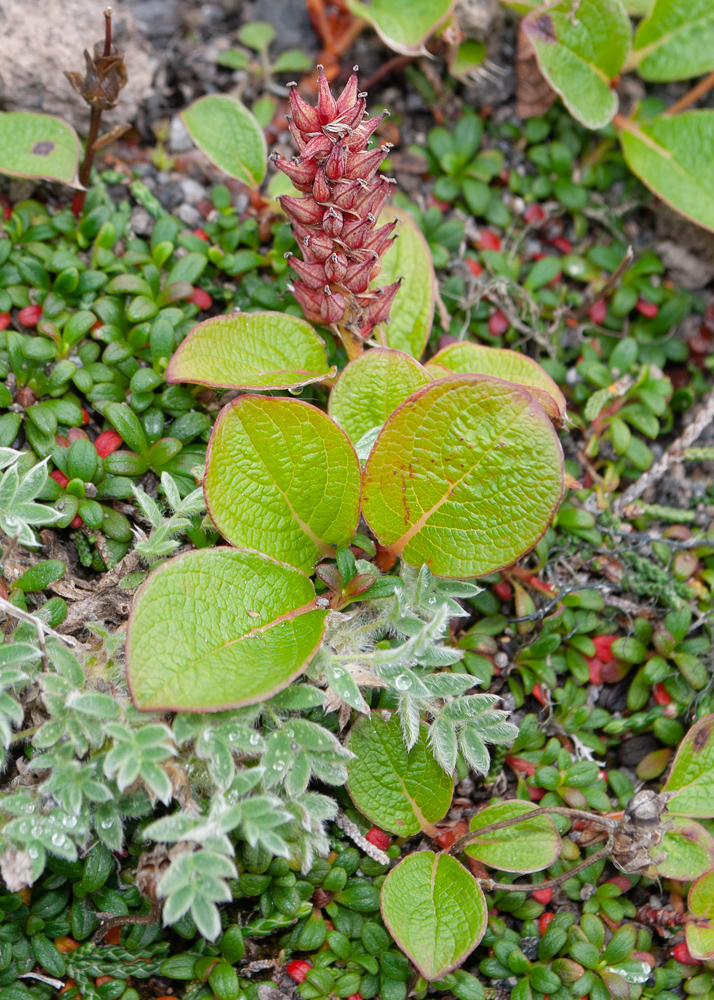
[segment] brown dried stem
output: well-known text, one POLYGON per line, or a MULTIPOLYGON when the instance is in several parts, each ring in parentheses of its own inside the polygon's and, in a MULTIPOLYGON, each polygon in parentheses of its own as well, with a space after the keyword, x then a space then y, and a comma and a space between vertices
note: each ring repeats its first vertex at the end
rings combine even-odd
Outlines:
POLYGON ((681 112, 690 106, 706 94, 710 90, 714 87, 714 71, 704 78, 677 101, 665 112, 665 116, 671 116, 681 112))

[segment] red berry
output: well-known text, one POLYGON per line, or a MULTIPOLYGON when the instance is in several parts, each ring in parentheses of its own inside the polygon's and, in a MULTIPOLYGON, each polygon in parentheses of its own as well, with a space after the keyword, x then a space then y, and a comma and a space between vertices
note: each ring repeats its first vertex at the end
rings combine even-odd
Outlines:
POLYGON ((538 683, 536 683, 533 688, 532 693, 535 698, 539 701, 541 705, 546 706, 546 701, 543 694, 541 685, 538 683))
POLYGON ((546 789, 538 787, 527 786, 529 797, 531 801, 538 801, 544 797, 546 793, 546 789))
POLYGON ((197 228, 193 230, 193 235, 205 241, 209 241, 209 238, 205 231, 201 228, 197 228))
POLYGON ((25 326, 36 326, 39 321, 42 314, 42 306, 38 305, 31 305, 20 309, 17 316, 19 323, 25 326))
POLYGON ((549 925, 552 920, 554 919, 555 915, 554 913, 547 911, 542 914, 539 920, 539 928, 541 936, 543 936, 549 925))
POLYGON ((549 887, 547 888, 533 891, 532 895, 535 900, 543 905, 547 905, 551 902, 553 894, 553 889, 549 887))
POLYGON ((602 673, 603 663, 596 657, 587 658, 589 673, 590 683, 595 684, 603 684, 602 673))
POLYGON ((3 205, 3 217, 6 222, 11 218, 13 210, 11 205, 3 205))
POLYGON ((607 635, 600 635, 593 637, 593 642, 595 646, 597 658, 604 664, 612 662, 614 659, 611 649, 612 644, 618 636, 609 634, 607 635))
POLYGON ((11 321, 11 313, 0 313, 0 330, 6 329, 9 325, 11 321))
POLYGON ((502 336, 509 329, 510 323, 506 315, 500 310, 496 310, 491 315, 488 322, 488 328, 490 333, 494 336, 502 336))
POLYGON ((641 298, 639 298, 635 306, 636 310, 647 318, 653 318, 657 316, 658 312, 658 306, 655 304, 641 298))
POLYGON ((524 214, 524 219, 527 224, 534 225, 539 223, 545 221, 546 217, 545 211, 539 203, 532 203, 527 208, 524 214))
POLYGON ((571 254, 573 248, 571 242, 564 237, 559 236, 551 241, 552 245, 566 255, 571 254))
POLYGON ((103 432, 99 435, 94 443, 98 455, 103 458, 120 448, 123 443, 121 436, 115 430, 108 430, 103 432))
POLYGON ((698 966, 702 964, 702 961, 692 956, 686 942, 680 942, 673 948, 673 956, 677 962, 690 966, 698 966))
POLYGON ((604 322, 607 314, 607 304, 605 299, 600 299, 591 306, 588 310, 588 316, 591 321, 599 325, 604 322))
POLYGON ((660 681, 655 684, 653 690, 655 700, 658 705, 666 705, 672 703, 673 699, 665 688, 664 683, 660 681))
POLYGON ((69 478, 59 469, 56 469, 49 473, 49 477, 54 479, 62 488, 66 488, 69 482, 69 478))
POLYGON ((490 230, 486 229, 481 229, 475 245, 480 249, 485 249, 499 251, 501 248, 501 239, 497 234, 490 230))
POLYGON ((469 269, 474 276, 479 276, 483 271, 483 266, 477 261, 472 258, 466 258, 466 263, 469 269))
POLYGON ((70 527, 76 529, 82 527, 84 523, 82 517, 77 513, 70 523, 70 527))
POLYGON ((500 599, 504 601, 510 600, 512 596, 512 589, 509 583, 505 581, 502 581, 494 585, 494 590, 500 599))
POLYGON ((83 408, 81 408, 82 418, 82 424, 85 425, 89 422, 90 418, 88 412, 83 408))
POLYGON ((438 199, 432 195, 428 196, 427 203, 427 208, 436 206, 440 211, 444 212, 450 210, 452 206, 450 203, 443 200, 438 199))
POLYGON ((347 998, 349 999, 347 1000, 362 1000, 362 997, 360 993, 356 993, 347 998))
POLYGON ((372 827, 366 835, 365 839, 384 852, 391 846, 391 837, 384 831, 376 827, 372 827))
POLYGON ((304 981, 308 972, 313 968, 310 962, 302 960, 292 960, 286 965, 286 970, 290 976, 294 981, 299 983, 304 981))
POLYGON ((206 310, 210 308, 213 302, 213 300, 210 294, 201 288, 195 288, 193 294, 189 300, 199 307, 202 310, 206 310))

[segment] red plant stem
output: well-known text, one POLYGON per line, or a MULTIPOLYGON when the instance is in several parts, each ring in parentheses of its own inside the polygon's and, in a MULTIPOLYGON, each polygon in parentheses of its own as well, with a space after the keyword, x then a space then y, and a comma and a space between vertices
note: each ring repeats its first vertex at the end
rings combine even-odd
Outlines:
MULTIPOLYGON (((85 148, 84 157, 79 173, 79 183, 85 188, 89 185, 94 155, 94 146, 99 136, 102 113, 101 109, 92 108, 90 116, 90 126, 85 148)), ((112 7, 107 7, 104 12, 105 22, 105 37, 103 54, 105 58, 111 55, 112 41, 112 7)), ((84 189, 75 193, 72 203, 71 209, 76 218, 80 216, 83 209, 86 193, 84 189)))
POLYGON ((665 112, 666 117, 679 113, 687 108, 706 94, 714 85, 714 71, 703 79, 682 97, 665 112))

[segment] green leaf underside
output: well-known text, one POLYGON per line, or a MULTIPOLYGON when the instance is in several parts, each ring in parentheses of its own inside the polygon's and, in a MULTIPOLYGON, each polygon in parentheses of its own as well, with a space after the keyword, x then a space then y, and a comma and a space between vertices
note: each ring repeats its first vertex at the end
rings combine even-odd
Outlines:
MULTIPOLYGON (((487 375, 520 385, 525 387, 551 417, 563 421, 566 413, 566 400, 554 380, 531 358, 512 350, 488 347, 469 342, 461 342, 448 346, 440 351, 431 359, 430 364, 439 365, 456 374, 474 373, 487 375)), ((443 376, 433 371, 435 379, 443 376)))
POLYGON ((675 757, 664 791, 677 794, 668 802, 668 812, 694 818, 714 818, 714 715, 708 715, 695 724, 686 735, 675 757))
MULTIPOLYGON (((514 826, 495 831, 467 847, 465 853, 498 870, 524 874, 542 870, 554 863, 560 853, 560 837, 551 819, 541 813, 514 826)), ((515 799, 484 808, 471 819, 469 830, 474 831, 491 824, 500 822, 521 814, 527 815, 538 808, 532 803, 515 799)))
POLYGON ((193 141, 219 169, 254 188, 265 177, 267 149, 264 134, 252 113, 241 102, 225 95, 208 95, 197 100, 181 113, 182 120, 193 141))
MULTIPOLYGON (((399 291, 392 305, 389 324, 384 327, 387 347, 406 352, 418 360, 424 352, 432 328, 435 300, 435 282, 433 264, 429 247, 412 217, 405 215, 398 224, 396 231, 399 235, 382 259, 381 271, 374 285, 386 286, 400 277, 404 278, 399 291)), ((388 209, 381 214, 379 225, 383 225, 393 220, 394 212, 388 209)))
POLYGON ((688 899, 688 912, 700 922, 691 922, 686 925, 686 942, 693 958, 709 959, 714 956, 714 871, 709 871, 694 882, 689 892, 688 899))
POLYGON ((326 414, 309 404, 293 399, 244 396, 227 405, 219 414, 208 446, 204 487, 207 509, 217 528, 231 544, 261 552, 308 572, 321 556, 334 556, 335 548, 348 545, 356 528, 359 512, 360 474, 358 459, 346 435, 326 414))
POLYGON ((437 980, 459 966, 482 939, 487 924, 487 910, 485 896, 474 878, 457 860, 449 855, 424 851, 408 855, 388 876, 383 885, 381 895, 381 910, 384 921, 398 945, 407 955, 422 975, 429 981, 437 980))
POLYGON ((699 110, 668 117, 659 117, 633 131, 620 131, 620 139, 627 164, 645 185, 675 210, 703 227, 714 231, 714 191, 711 184, 711 170, 714 159, 714 110, 699 110))
POLYGON ((400 351, 382 348, 376 348, 365 352, 345 367, 331 392, 328 413, 345 431, 355 445, 368 430, 384 424, 394 410, 416 390, 432 382, 429 372, 410 356, 400 351))
POLYGON ((714 839, 702 825, 693 820, 682 817, 671 817, 673 828, 665 834, 660 851, 667 854, 665 860, 652 870, 652 877, 670 878, 682 881, 690 881, 697 878, 714 867, 714 839))
POLYGON ((369 6, 354 0, 347 0, 347 6, 353 14, 368 21, 372 25, 386 45, 404 55, 417 55, 424 54, 424 42, 447 16, 454 5, 455 0, 374 0, 369 6))
POLYGON ((170 560, 153 573, 139 591, 129 624, 127 639, 127 676, 133 700, 140 710, 197 712, 218 710, 262 701, 287 685, 303 671, 321 642, 326 611, 314 608, 315 592, 309 579, 299 571, 257 553, 225 548, 196 550, 170 560))
POLYGON ((714 70, 714 0, 656 0, 649 15, 640 23, 634 38, 633 59, 641 76, 648 81, 659 82, 688 79, 714 70))
POLYGON ((408 752, 405 746, 400 723, 396 714, 386 723, 378 714, 358 719, 347 738, 346 746, 357 755, 349 762, 347 790, 355 805, 371 822, 383 829, 403 837, 411 836, 441 820, 449 809, 453 791, 453 778, 445 772, 437 762, 427 744, 428 728, 422 725, 417 743, 408 752))
POLYGON ((564 493, 562 449, 548 416, 525 389, 484 375, 458 375, 445 378, 414 393, 389 419, 370 454, 363 476, 363 515, 381 543, 413 565, 427 564, 436 575, 463 578, 483 575, 509 565, 532 548, 546 529, 564 493))
POLYGON ((331 376, 336 369, 329 369, 323 342, 307 321, 276 311, 214 317, 196 325, 172 357, 166 371, 167 383, 190 382, 222 388, 273 390, 299 387, 331 376))
POLYGON ((76 133, 68 124, 53 116, 24 112, 0 113, 0 173, 23 177, 33 177, 56 181, 72 186, 77 186, 77 168, 81 147, 76 133))
POLYGON ((630 22, 620 0, 582 0, 575 12, 571 0, 561 0, 554 5, 541 8, 528 15, 523 22, 524 31, 534 47, 540 69, 550 85, 562 98, 569 111, 588 128, 601 128, 610 122, 618 107, 618 97, 609 84, 622 67, 631 45, 630 22))

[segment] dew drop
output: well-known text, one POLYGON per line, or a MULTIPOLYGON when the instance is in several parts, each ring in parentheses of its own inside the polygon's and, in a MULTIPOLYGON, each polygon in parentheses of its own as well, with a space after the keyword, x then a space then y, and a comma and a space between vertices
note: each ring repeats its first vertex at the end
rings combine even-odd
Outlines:
POLYGON ((19 830, 22 835, 25 836, 29 833, 30 829, 29 823, 24 822, 19 825, 19 830))
POLYGON ((256 746, 260 743, 260 737, 258 733, 254 733, 250 736, 249 741, 251 745, 256 746))
POLYGON ((437 598, 434 596, 430 596, 427 601, 428 604, 434 606, 437 602, 437 598))
POLYGON ((101 828, 105 830, 110 829, 113 825, 113 820, 109 818, 106 818, 101 821, 101 828))
POLYGON ((333 677, 338 678, 342 677, 344 672, 342 668, 336 666, 333 670, 333 677))
POLYGON ((74 816, 64 816, 63 819, 63 825, 70 829, 76 827, 77 823, 77 818, 74 816))
POLYGON ((34 847, 30 847, 27 852, 30 858, 35 859, 39 858, 39 850, 34 847))
POLYGON ((285 761, 281 760, 277 760, 273 765, 273 769, 276 771, 280 771, 284 769, 285 765, 285 761))
POLYGON ((58 833, 53 833, 51 840, 53 845, 57 847, 61 847, 65 844, 66 840, 65 835, 58 833))
POLYGON ((412 679, 408 674, 403 674, 398 676, 395 681, 395 685, 399 691, 407 691, 412 685, 412 679))
POLYGON ((291 728, 285 728, 284 732, 288 737, 292 739, 293 738, 295 734, 293 729, 291 728))

